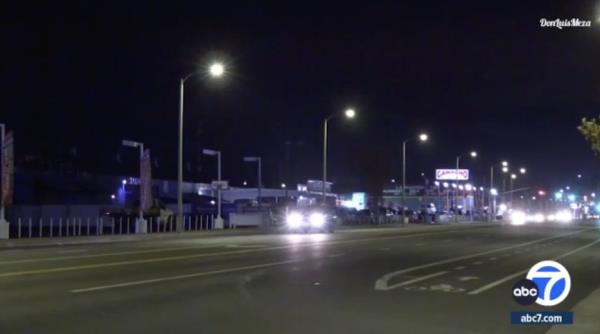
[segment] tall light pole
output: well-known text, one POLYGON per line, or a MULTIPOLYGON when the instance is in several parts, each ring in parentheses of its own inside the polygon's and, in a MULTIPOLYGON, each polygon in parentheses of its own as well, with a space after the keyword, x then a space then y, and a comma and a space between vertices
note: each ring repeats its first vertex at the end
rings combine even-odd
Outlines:
MULTIPOLYGON (((490 208, 490 220, 492 220, 491 218, 495 217, 495 195, 492 194, 491 190, 494 189, 494 166, 493 164, 490 168, 490 185, 489 202, 488 204, 490 208)), ((508 162, 505 160, 501 162, 502 171, 507 173, 508 169, 508 162)))
MULTIPOLYGON (((402 188, 402 217, 403 217, 402 221, 404 224, 406 219, 405 210, 405 199, 406 193, 405 189, 406 185, 406 144, 412 139, 407 139, 403 141, 402 146, 403 147, 402 152, 402 188)), ((418 140, 421 142, 425 142, 428 140, 428 136, 426 133, 422 133, 418 136, 418 140)))
POLYGON ((513 196, 513 193, 514 181, 517 177, 517 175, 515 174, 511 174, 510 177, 510 204, 512 209, 513 196))
MULTIPOLYGON (((140 172, 140 189, 139 198, 140 202, 138 223, 137 224, 136 232, 141 233, 146 233, 147 231, 143 217, 143 203, 142 190, 141 192, 142 186, 142 180, 141 169, 140 172)), ((129 140, 123 140, 121 145, 134 148, 139 148, 140 154, 139 156, 140 162, 143 160, 144 152, 144 145, 142 142, 138 142, 129 140)))
POLYGON ((262 161, 261 157, 258 157, 250 156, 248 157, 244 157, 243 160, 245 162, 257 162, 257 192, 258 190, 257 196, 257 200, 259 209, 261 209, 261 205, 262 181, 262 161))
MULTIPOLYGON (((461 156, 459 154, 456 158, 455 178, 455 182, 456 182, 458 186, 458 177, 460 165, 460 160, 461 156)), ((457 194, 458 192, 459 191, 455 190, 454 195, 455 216, 455 222, 459 221, 458 220, 457 194)), ((476 158, 478 155, 476 151, 471 151, 469 154, 471 158, 476 158)))
MULTIPOLYGON (((323 169, 322 192, 322 197, 323 205, 327 204, 326 203, 326 193, 327 171, 327 154, 328 132, 328 124, 329 120, 337 116, 339 113, 334 113, 324 119, 323 130, 323 169)), ((353 119, 356 114, 355 110, 351 108, 345 110, 344 115, 347 119, 353 119)))
MULTIPOLYGON (((193 76, 202 72, 193 72, 180 79, 180 90, 179 113, 178 159, 178 208, 177 231, 182 233, 183 227, 183 135, 184 113, 184 87, 186 80, 193 76)), ((211 77, 217 78, 223 76, 225 72, 224 65, 218 62, 209 65, 208 72, 211 77)))
MULTIPOLYGON (((221 186, 220 183, 217 190, 217 198, 218 196, 217 203, 217 218, 215 223, 215 227, 218 228, 223 228, 223 219, 221 213, 221 186)), ((218 167, 218 178, 219 184, 222 180, 221 173, 221 152, 216 150, 207 149, 203 149, 202 153, 209 156, 215 156, 217 157, 218 167)))
POLYGON ((5 186, 4 184, 5 180, 3 179, 4 175, 4 154, 5 136, 6 128, 4 123, 0 123, 0 186, 0 224, 6 223, 5 214, 5 205, 3 195, 3 190, 5 186))

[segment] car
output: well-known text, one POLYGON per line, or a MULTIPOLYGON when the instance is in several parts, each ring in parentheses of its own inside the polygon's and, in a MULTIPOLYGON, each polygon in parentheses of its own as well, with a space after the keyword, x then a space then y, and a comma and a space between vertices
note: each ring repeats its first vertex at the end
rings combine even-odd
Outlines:
POLYGON ((286 216, 285 223, 286 231, 298 233, 322 232, 331 233, 334 231, 334 219, 332 215, 323 210, 309 207, 310 208, 298 208, 290 210, 286 216))

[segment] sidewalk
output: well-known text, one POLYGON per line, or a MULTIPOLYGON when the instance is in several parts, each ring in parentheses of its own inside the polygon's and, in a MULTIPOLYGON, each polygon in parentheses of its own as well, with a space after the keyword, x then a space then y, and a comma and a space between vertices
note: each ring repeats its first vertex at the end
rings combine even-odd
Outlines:
POLYGON ((597 334, 600 330, 600 319, 598 316, 598 311, 600 308, 600 289, 597 289, 574 306, 571 310, 573 313, 573 325, 558 325, 551 328, 545 334, 597 334))

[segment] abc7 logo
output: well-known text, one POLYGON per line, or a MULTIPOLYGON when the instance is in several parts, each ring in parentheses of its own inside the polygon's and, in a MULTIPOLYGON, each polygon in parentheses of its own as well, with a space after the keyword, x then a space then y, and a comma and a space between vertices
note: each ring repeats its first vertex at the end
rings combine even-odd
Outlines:
POLYGON ((513 287, 512 292, 514 300, 519 304, 524 305, 530 305, 536 303, 542 306, 552 306, 557 305, 567 298, 571 288, 571 281, 569 273, 564 266, 554 261, 542 261, 533 266, 529 271, 526 279, 519 280, 513 287))
POLYGON ((513 291, 513 297, 516 302, 521 305, 531 305, 537 300, 538 296, 538 288, 536 284, 532 281, 528 279, 523 279, 514 284, 512 291, 513 291))

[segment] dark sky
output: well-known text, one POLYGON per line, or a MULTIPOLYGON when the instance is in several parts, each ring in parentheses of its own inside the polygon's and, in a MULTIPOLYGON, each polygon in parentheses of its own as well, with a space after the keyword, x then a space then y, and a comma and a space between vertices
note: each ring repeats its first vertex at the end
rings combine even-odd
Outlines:
POLYGON ((151 148, 158 164, 155 173, 156 177, 176 177, 178 78, 204 66, 212 59, 222 59, 228 65, 228 76, 217 84, 200 75, 186 83, 186 178, 204 182, 214 178, 215 161, 199 154, 203 146, 224 150, 224 177, 236 183, 244 179, 253 180, 254 170, 240 161, 245 154, 264 156, 266 182, 273 184, 320 177, 322 118, 351 105, 359 112, 356 121, 333 120, 330 127, 330 177, 343 189, 364 188, 366 174, 376 172, 400 179, 401 142, 426 129, 433 139, 425 146, 409 145, 409 181, 418 182, 421 170, 431 177, 435 168, 452 166, 456 155, 477 148, 481 157, 475 162, 466 162, 478 181, 487 176, 490 164, 506 159, 531 171, 523 182, 532 185, 568 184, 581 172, 589 180, 599 166, 588 145, 575 130, 581 118, 600 114, 600 24, 594 20, 600 16, 600 3, 576 1, 428 2, 345 2, 334 4, 299 2, 295 5, 281 4, 275 7, 227 2, 142 1, 22 2, 3 8, 0 120, 16 131, 18 156, 41 155, 49 159, 75 154, 77 163, 87 170, 113 174, 136 173, 136 152, 119 146, 122 138, 141 140, 151 148), (539 19, 574 18, 594 21, 591 28, 540 28, 539 19))

